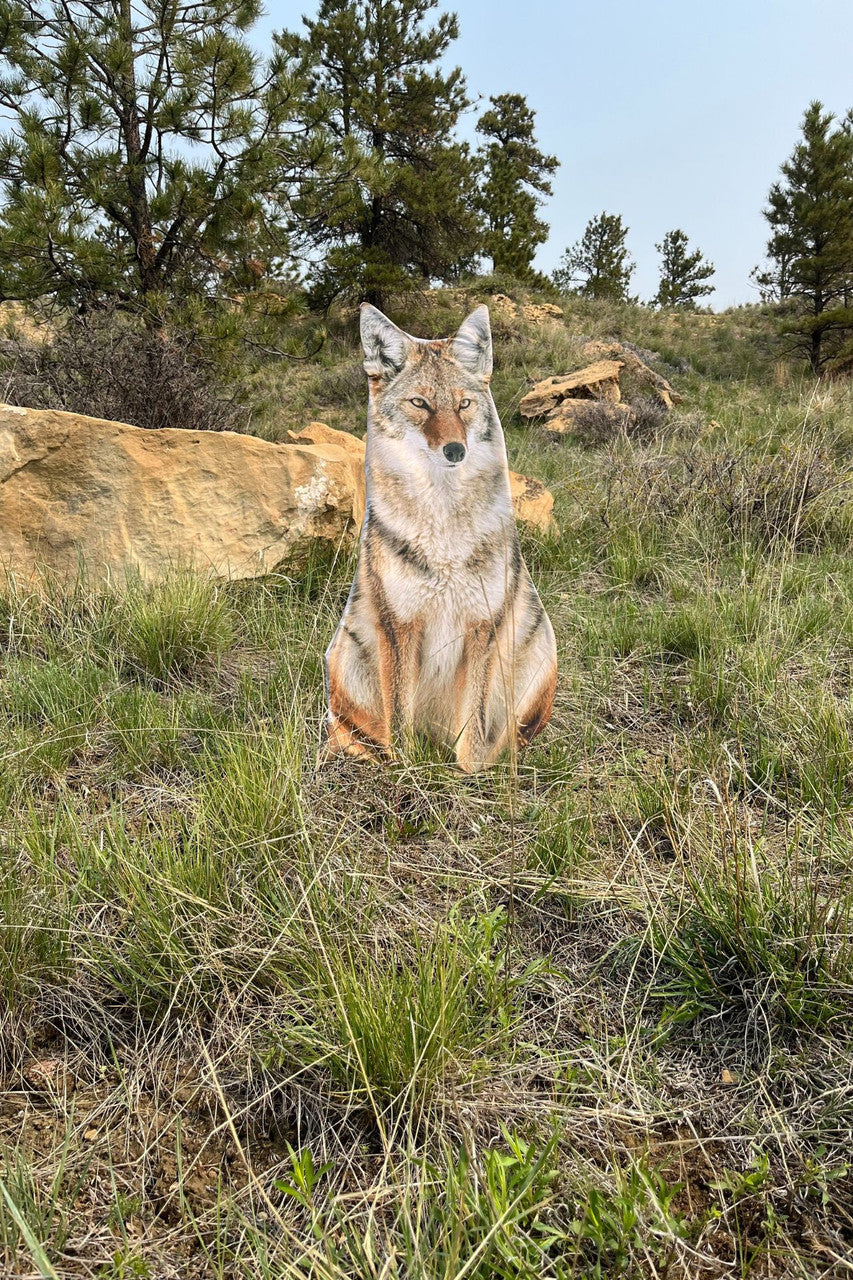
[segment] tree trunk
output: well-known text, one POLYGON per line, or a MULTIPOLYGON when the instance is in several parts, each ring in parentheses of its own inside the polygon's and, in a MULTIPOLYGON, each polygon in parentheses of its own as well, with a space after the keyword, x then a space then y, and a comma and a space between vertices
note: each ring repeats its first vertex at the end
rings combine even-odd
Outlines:
POLYGON ((145 182, 144 157, 141 135, 138 98, 135 74, 131 0, 120 0, 120 34, 127 46, 129 61, 127 70, 118 77, 119 100, 117 107, 127 155, 127 184, 131 231, 138 267, 140 287, 143 295, 156 290, 159 278, 150 212, 145 182))
MULTIPOLYGON (((374 196, 371 203, 371 215, 369 223, 363 229, 361 237, 361 244, 363 249, 368 249, 374 247, 378 238, 381 227, 383 210, 381 196, 374 196)), ((382 291, 376 286, 371 284, 365 291, 364 300, 381 309, 384 305, 382 291)))

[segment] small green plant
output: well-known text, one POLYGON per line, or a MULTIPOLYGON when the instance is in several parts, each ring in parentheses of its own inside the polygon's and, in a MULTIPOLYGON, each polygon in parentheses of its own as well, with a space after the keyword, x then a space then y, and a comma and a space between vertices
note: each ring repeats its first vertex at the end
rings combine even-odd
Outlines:
MULTIPOLYGON (((457 1152, 445 1146, 442 1161, 424 1161, 420 1181, 410 1190, 395 1224, 394 1243, 405 1260, 406 1274, 421 1280, 439 1277, 445 1280, 461 1275, 477 1280, 538 1280, 542 1275, 570 1276, 561 1261, 570 1239, 557 1211, 559 1177, 556 1166, 556 1137, 538 1147, 502 1126, 502 1143, 490 1145, 477 1160, 465 1147, 457 1152)), ((363 1240, 354 1254, 364 1252, 363 1240)))
MULTIPOLYGON (((667 1257, 668 1242, 685 1234, 685 1223, 673 1206, 673 1201, 681 1189, 681 1183, 670 1184, 661 1173, 642 1160, 631 1162, 626 1169, 615 1169, 612 1187, 589 1186, 583 1200, 576 1204, 576 1215, 571 1221, 569 1232, 575 1243, 574 1269, 580 1264, 585 1268, 581 1273, 593 1280, 607 1280, 628 1270, 635 1261, 648 1256, 667 1257)), ((566 1274, 578 1274, 576 1269, 566 1274)))
POLYGON ((274 1187, 293 1200, 309 1213, 310 1221, 310 1231, 315 1238, 322 1240, 326 1229, 323 1217, 316 1202, 315 1191, 321 1180, 334 1166, 329 1162, 316 1167, 311 1150, 307 1146, 298 1153, 287 1143, 288 1156, 290 1161, 290 1178, 275 1180, 274 1187))
POLYGON ((768 1193, 771 1180, 770 1160, 767 1152, 759 1152, 754 1156, 751 1166, 744 1170, 723 1169, 710 1185, 720 1196, 722 1207, 713 1207, 712 1216, 718 1218, 725 1214, 730 1220, 743 1275, 748 1274, 756 1260, 776 1234, 779 1225, 776 1213, 768 1193))

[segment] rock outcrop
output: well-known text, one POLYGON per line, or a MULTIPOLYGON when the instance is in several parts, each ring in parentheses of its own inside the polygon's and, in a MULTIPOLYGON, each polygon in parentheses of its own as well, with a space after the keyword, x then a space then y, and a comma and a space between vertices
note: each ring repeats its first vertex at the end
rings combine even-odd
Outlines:
POLYGON ((652 369, 628 346, 614 342, 591 341, 583 345, 582 354, 594 362, 573 372, 544 379, 536 384, 520 401, 521 416, 528 419, 544 418, 546 430, 553 434, 561 434, 572 430, 572 424, 589 411, 591 401, 598 402, 602 410, 609 414, 614 430, 629 431, 636 418, 629 405, 624 402, 620 380, 624 375, 629 384, 629 392, 637 391, 649 397, 668 410, 681 401, 681 397, 664 377, 652 369))
MULTIPOLYGON (((190 564, 223 577, 252 578, 275 570, 297 546, 318 538, 334 543, 358 534, 364 515, 364 442, 317 422, 291 435, 288 443, 273 443, 245 435, 164 429, 155 431, 64 412, 0 406, 0 569, 28 579, 45 571, 69 578, 83 566, 91 577, 119 579, 136 572, 146 579, 158 578, 172 566, 190 564)), ((538 482, 515 476, 512 489, 519 519, 542 531, 553 531, 552 497, 538 482)))
POLYGON ((585 358, 598 360, 607 359, 618 361, 623 367, 625 371, 641 388, 649 393, 668 409, 680 403, 682 398, 665 378, 649 367, 628 345, 616 342, 606 342, 595 340, 585 344, 581 353, 585 358))
POLYGON ((555 537, 559 536, 559 530, 553 516, 554 499, 550 492, 538 479, 510 471, 509 476, 513 505, 516 517, 519 523, 534 531, 555 537))
POLYGON ((620 400, 619 376, 622 366, 620 361, 602 360, 572 373, 548 378, 537 383, 531 391, 524 396, 520 403, 521 417, 532 418, 548 415, 568 399, 589 400, 605 400, 617 404, 620 400))
POLYGON ((486 299, 492 315, 505 324, 511 324, 519 319, 538 325, 563 318, 564 312, 559 306, 549 303, 529 303, 519 305, 506 295, 498 293, 486 299))

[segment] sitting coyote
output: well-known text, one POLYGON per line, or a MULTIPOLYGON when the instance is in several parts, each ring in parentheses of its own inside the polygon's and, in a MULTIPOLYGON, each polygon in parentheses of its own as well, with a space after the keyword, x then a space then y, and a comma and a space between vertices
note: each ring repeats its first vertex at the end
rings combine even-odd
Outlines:
POLYGON ((366 511, 356 572, 343 616, 325 656, 330 751, 377 757, 390 753, 395 735, 419 731, 454 748, 459 767, 469 773, 490 765, 507 746, 526 743, 549 721, 556 685, 556 647, 553 629, 522 559, 512 505, 503 432, 491 393, 492 347, 487 307, 474 309, 451 340, 429 341, 408 336, 373 306, 361 306, 361 332, 369 390, 366 460, 366 511))

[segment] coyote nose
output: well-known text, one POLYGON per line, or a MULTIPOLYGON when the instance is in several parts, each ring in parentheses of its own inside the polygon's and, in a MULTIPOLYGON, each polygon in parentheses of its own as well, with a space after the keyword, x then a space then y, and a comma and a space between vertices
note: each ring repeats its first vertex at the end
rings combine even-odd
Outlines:
POLYGON ((448 461, 453 464, 460 462, 464 459, 466 452, 465 446, 458 442, 451 442, 443 446, 443 454, 448 461))

